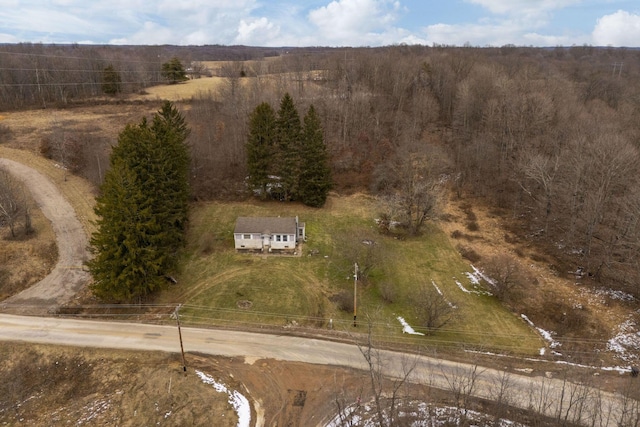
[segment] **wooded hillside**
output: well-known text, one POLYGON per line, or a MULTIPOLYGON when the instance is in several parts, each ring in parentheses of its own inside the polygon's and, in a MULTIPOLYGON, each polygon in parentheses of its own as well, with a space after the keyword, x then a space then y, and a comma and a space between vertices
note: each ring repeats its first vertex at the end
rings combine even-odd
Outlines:
POLYGON ((0 112, 16 108, 40 108, 89 102, 126 102, 126 95, 95 101, 102 94, 103 70, 110 65, 120 74, 123 94, 132 93, 161 82, 161 62, 176 55, 187 66, 195 61, 226 60, 214 72, 227 80, 217 93, 203 93, 188 101, 186 118, 193 131, 190 137, 194 197, 201 199, 243 196, 246 167, 245 147, 250 113, 262 102, 276 103, 288 91, 302 112, 313 103, 322 121, 336 190, 382 192, 393 184, 400 161, 418 153, 437 160, 439 176, 448 183, 454 196, 494 207, 518 238, 544 247, 559 275, 575 272, 599 283, 640 296, 640 187, 638 166, 640 142, 640 50, 587 47, 563 48, 469 48, 406 46, 348 49, 266 49, 239 47, 104 47, 23 45, 5 45, 0 48, 0 112))

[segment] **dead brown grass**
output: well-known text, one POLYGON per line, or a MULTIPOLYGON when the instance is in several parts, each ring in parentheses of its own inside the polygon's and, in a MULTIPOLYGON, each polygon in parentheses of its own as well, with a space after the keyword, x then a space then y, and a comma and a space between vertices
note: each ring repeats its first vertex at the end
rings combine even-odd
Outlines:
MULTIPOLYGON (((535 277, 537 283, 528 285, 526 295, 513 307, 517 314, 526 314, 538 327, 558 333, 560 343, 564 340, 564 351, 571 349, 576 357, 586 361, 594 356, 594 348, 603 349, 608 339, 615 334, 616 328, 627 319, 630 311, 628 306, 594 294, 586 284, 576 283, 575 277, 558 271, 553 265, 532 246, 528 244, 526 238, 505 233, 506 227, 501 223, 503 216, 493 212, 491 208, 479 203, 471 204, 452 199, 448 205, 445 214, 448 219, 440 224, 448 236, 470 235, 464 242, 464 247, 478 255, 476 266, 482 267, 482 261, 501 254, 510 254, 519 264, 519 268, 530 277, 535 277), (472 213, 478 227, 477 231, 470 233, 464 228, 472 213)), ((454 245, 457 238, 451 236, 454 245)))
MULTIPOLYGON (((229 403, 227 394, 218 392, 210 385, 204 384, 191 368, 184 374, 179 356, 155 352, 138 353, 132 352, 4 343, 0 349, 0 424, 40 426, 61 425, 110 425, 129 426, 152 425, 193 425, 226 426, 236 424, 237 415, 229 403)), ((199 365, 203 371, 229 387, 246 395, 245 389, 224 370, 205 360, 199 365)))
POLYGON ((55 236, 49 222, 31 200, 28 205, 32 206, 31 213, 33 232, 26 236, 21 225, 16 228, 16 237, 11 237, 9 230, 5 228, 0 229, 0 301, 23 290, 36 283, 47 275, 55 265, 57 258, 57 248, 55 242, 55 236))

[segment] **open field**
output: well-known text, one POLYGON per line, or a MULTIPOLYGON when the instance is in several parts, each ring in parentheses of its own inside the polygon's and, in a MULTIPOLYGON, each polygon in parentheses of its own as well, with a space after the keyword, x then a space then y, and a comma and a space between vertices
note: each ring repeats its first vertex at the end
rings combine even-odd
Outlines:
POLYGON ((446 297, 456 304, 454 320, 442 330, 420 340, 424 345, 450 347, 469 346, 507 353, 534 355, 544 343, 523 321, 502 307, 492 297, 463 293, 455 283, 454 276, 468 287, 472 286, 464 274, 472 270, 437 226, 430 226, 422 237, 406 240, 380 234, 375 226, 376 200, 360 194, 346 197, 334 195, 324 209, 310 209, 297 204, 282 204, 274 202, 220 202, 196 205, 193 210, 187 247, 179 280, 180 284, 163 293, 158 302, 182 303, 186 306, 180 311, 185 322, 230 325, 245 323, 253 327, 278 326, 328 327, 329 319, 337 330, 352 330, 352 311, 339 310, 334 297, 342 292, 353 295, 353 266, 349 260, 355 239, 355 246, 365 246, 360 240, 374 241, 376 246, 377 260, 366 283, 359 281, 357 311, 360 326, 364 328, 370 322, 379 340, 402 341, 402 326, 396 318, 402 315, 417 331, 428 332, 416 323, 415 313, 408 307, 422 285, 432 286, 431 281, 436 282, 446 297), (303 245, 301 256, 238 254, 233 249, 233 230, 236 216, 299 216, 307 225, 307 242, 303 245), (378 285, 382 280, 394 287, 394 301, 383 303, 378 285))

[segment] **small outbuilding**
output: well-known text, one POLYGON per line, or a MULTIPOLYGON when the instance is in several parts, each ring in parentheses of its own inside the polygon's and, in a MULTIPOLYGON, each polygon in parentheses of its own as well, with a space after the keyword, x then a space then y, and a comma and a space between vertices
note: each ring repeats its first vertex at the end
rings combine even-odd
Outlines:
POLYGON ((271 252, 275 251, 288 252, 292 252, 296 250, 298 244, 306 239, 305 228, 305 223, 299 221, 297 216, 295 217, 239 217, 236 222, 234 233, 235 250, 240 251, 254 251, 271 252))

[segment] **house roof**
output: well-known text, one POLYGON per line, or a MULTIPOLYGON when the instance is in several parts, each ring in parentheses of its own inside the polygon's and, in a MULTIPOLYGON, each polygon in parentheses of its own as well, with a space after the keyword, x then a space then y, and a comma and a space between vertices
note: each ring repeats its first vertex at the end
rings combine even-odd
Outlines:
POLYGON ((297 234, 296 219, 295 217, 238 217, 235 228, 234 233, 253 233, 276 234, 297 234))

